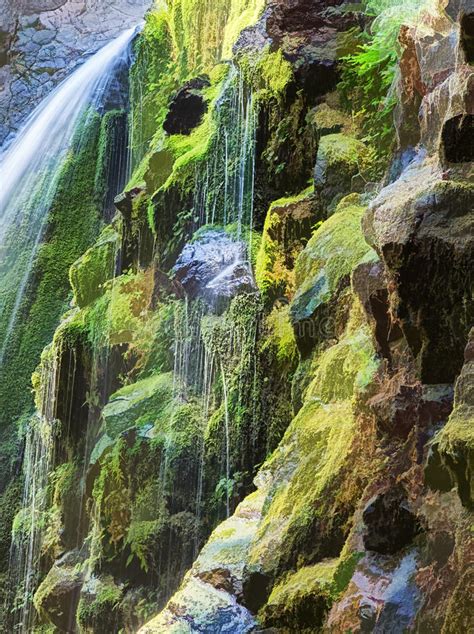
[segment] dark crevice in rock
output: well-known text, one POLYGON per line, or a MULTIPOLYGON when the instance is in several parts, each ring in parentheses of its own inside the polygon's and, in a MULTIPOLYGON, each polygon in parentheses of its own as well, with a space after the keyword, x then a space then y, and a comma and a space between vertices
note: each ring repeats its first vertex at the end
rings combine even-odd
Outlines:
POLYGON ((363 538, 365 549, 386 555, 395 553, 410 544, 420 530, 420 526, 416 517, 410 509, 404 490, 400 487, 394 487, 386 492, 378 495, 369 502, 363 511, 363 519, 365 527, 363 538))
POLYGON ((164 131, 170 134, 178 134, 189 135, 194 128, 199 124, 203 116, 207 110, 207 104, 202 94, 202 90, 210 85, 208 77, 197 77, 187 82, 176 94, 170 104, 169 111, 163 124, 164 131))
POLYGON ((460 39, 466 62, 470 64, 474 64, 474 13, 465 13, 461 19, 461 37, 460 39))
POLYGON ((448 120, 444 125, 442 133, 442 145, 444 152, 445 159, 450 163, 457 163, 470 162, 474 160, 474 115, 468 114, 459 115, 448 120))

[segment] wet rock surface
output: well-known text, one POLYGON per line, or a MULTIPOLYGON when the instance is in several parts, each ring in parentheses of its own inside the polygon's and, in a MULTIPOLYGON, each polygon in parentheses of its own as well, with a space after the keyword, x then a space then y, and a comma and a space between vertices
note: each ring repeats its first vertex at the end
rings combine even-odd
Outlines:
POLYGON ((244 243, 233 239, 229 234, 222 230, 208 229, 197 236, 193 242, 185 246, 176 263, 173 270, 174 279, 180 283, 189 297, 193 298, 198 296, 213 302, 223 299, 229 299, 242 292, 256 290, 252 274, 246 259, 246 247, 244 243))

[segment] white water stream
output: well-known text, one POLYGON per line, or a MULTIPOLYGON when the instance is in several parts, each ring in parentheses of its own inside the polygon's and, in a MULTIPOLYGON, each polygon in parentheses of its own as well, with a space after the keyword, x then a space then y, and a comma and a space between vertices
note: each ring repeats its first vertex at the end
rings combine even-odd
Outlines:
POLYGON ((3 361, 8 344, 43 235, 49 210, 53 201, 62 167, 88 108, 94 109, 100 106, 114 76, 115 69, 128 57, 129 45, 136 31, 135 27, 124 32, 89 59, 51 93, 31 114, 13 142, 0 156, 0 320, 7 326, 0 333, 0 367, 3 361))
MULTIPOLYGON (((12 331, 43 235, 50 208, 54 198, 62 168, 79 130, 85 128, 87 112, 100 108, 118 67, 128 59, 130 43, 137 29, 133 28, 126 31, 88 60, 43 101, 28 119, 12 144, 0 157, 0 318, 9 325, 0 335, 0 366, 7 349, 9 337, 12 331), (14 292, 14 302, 6 303, 5 281, 8 273, 14 292)), ((48 477, 54 462, 55 409, 57 382, 57 354, 49 367, 44 368, 42 408, 28 432, 24 461, 25 484, 21 510, 13 531, 9 576, 14 593, 13 604, 6 606, 13 614, 13 627, 15 632, 28 633, 33 630, 35 620, 32 598, 38 582, 40 561, 43 538, 44 512, 47 507, 48 477)))

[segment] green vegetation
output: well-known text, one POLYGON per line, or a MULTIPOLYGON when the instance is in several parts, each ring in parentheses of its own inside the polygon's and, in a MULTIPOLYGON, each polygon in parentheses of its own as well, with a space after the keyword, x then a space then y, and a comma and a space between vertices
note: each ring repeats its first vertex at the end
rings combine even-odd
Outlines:
POLYGON ((431 0, 367 0, 364 4, 364 14, 372 18, 369 28, 360 34, 353 33, 358 50, 344 58, 342 78, 340 89, 343 96, 345 105, 361 123, 364 134, 386 160, 394 139, 393 112, 397 99, 394 86, 401 49, 399 35, 401 26, 420 26, 422 13, 433 7, 431 0))

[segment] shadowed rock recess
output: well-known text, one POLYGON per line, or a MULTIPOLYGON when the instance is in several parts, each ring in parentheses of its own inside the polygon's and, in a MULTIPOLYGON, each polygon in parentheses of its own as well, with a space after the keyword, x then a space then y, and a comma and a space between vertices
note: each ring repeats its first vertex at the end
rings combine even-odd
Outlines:
POLYGON ((57 0, 0 2, 0 174, 12 174, 8 160, 33 111, 62 115, 47 98, 66 76, 79 77, 85 58, 100 61, 102 47, 130 28, 127 52, 69 132, 71 141, 59 158, 48 154, 31 176, 32 188, 9 215, 13 191, 0 208, 0 579, 0 631, 24 634, 293 633, 417 633, 462 634, 474 631, 472 514, 474 509, 474 3, 470 0, 170 0, 166 2, 57 0), (10 261, 16 263, 27 275, 16 280, 10 261), (22 234, 28 235, 28 252, 17 247, 22 234), (34 213, 41 201, 45 216, 38 222, 34 213))

